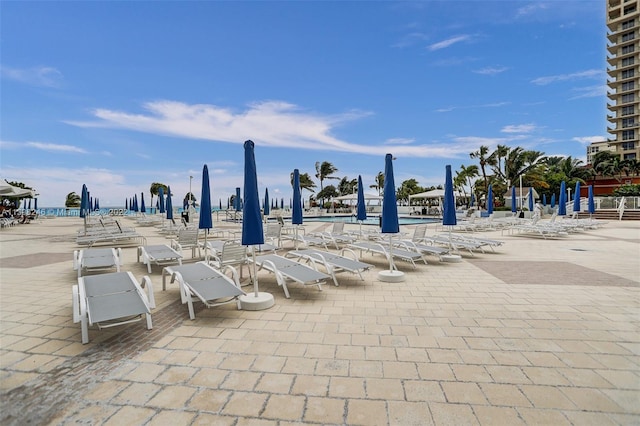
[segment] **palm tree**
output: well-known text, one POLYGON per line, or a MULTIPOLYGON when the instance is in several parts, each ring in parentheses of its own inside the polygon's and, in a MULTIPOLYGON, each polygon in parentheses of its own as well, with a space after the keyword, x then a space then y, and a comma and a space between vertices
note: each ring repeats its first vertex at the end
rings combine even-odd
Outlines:
POLYGON ((73 192, 72 192, 67 195, 65 203, 65 207, 69 208, 74 207, 80 207, 81 203, 81 198, 77 193, 73 192))
POLYGON ((396 193, 396 197, 398 201, 407 202, 409 201, 409 196, 415 194, 419 193, 424 192, 424 188, 418 185, 417 179, 412 178, 402 182, 401 186, 397 189, 396 193))
MULTIPOLYGON (((313 193, 316 191, 312 188, 316 188, 316 185, 312 180, 309 174, 308 173, 304 173, 299 175, 300 182, 300 186, 301 190, 305 189, 313 193)), ((293 187, 293 171, 290 175, 290 182, 293 187)))
MULTIPOLYGON (((315 177, 320 180, 320 192, 317 194, 323 193, 323 181, 326 179, 339 179, 339 178, 331 176, 339 170, 331 163, 326 161, 321 162, 316 162, 315 165, 316 173, 315 177)), ((324 198, 318 195, 321 199, 324 205, 324 198)))
POLYGON ((339 195, 346 195, 354 193, 357 188, 357 179, 350 179, 346 176, 340 180, 337 189, 339 195))
POLYGON ((618 181, 622 180, 617 176, 621 175, 621 167, 620 165, 621 161, 619 155, 613 153, 609 151, 603 151, 596 154, 593 159, 593 169, 599 174, 604 177, 613 177, 618 181))
POLYGON ((370 188, 375 189, 378 191, 378 195, 381 195, 384 187, 384 174, 383 172, 379 172, 375 178, 375 184, 369 186, 370 188))
POLYGON ((456 171, 456 176, 454 180, 454 185, 459 189, 466 195, 465 185, 469 186, 471 193, 474 193, 474 186, 472 180, 475 176, 476 178, 479 174, 479 170, 477 165, 472 165, 465 167, 464 165, 460 165, 460 170, 456 171))
POLYGON ((481 145, 478 151, 473 152, 469 154, 472 159, 477 158, 479 162, 484 182, 485 192, 489 191, 488 190, 488 185, 486 172, 485 168, 487 164, 487 156, 489 149, 487 146, 481 145))
POLYGON ((487 163, 491 166, 495 174, 501 176, 503 179, 505 175, 502 169, 502 159, 507 157, 510 150, 509 146, 503 145, 497 145, 495 151, 489 155, 487 159, 487 163))
POLYGON ((166 194, 168 189, 167 185, 161 183, 155 182, 151 184, 150 188, 150 192, 151 196, 150 205, 153 206, 153 199, 154 195, 158 196, 159 192, 159 188, 163 187, 162 188, 164 193, 166 194))

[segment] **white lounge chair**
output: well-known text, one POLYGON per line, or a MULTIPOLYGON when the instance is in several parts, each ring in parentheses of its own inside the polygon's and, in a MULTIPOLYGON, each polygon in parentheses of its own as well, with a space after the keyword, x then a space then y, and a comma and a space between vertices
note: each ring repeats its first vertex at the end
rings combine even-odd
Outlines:
POLYGON ((77 250, 74 251, 74 262, 73 264, 74 270, 77 270, 78 277, 81 277, 84 273, 110 270, 115 268, 116 272, 120 272, 121 260, 122 253, 120 248, 87 248, 89 249, 77 250))
POLYGON ((355 242, 358 238, 351 234, 345 233, 344 229, 345 222, 334 222, 331 231, 317 232, 311 235, 320 235, 334 243, 337 246, 338 243, 347 244, 355 242))
POLYGON ((276 254, 269 254, 249 258, 249 262, 254 262, 260 269, 264 269, 275 274, 278 284, 283 287, 286 299, 290 297, 287 285, 287 281, 292 281, 304 285, 314 285, 318 286, 319 290, 323 290, 321 286, 330 276, 319 271, 313 259, 309 262, 310 266, 303 264, 276 254))
POLYGON ((152 274, 151 265, 154 264, 160 266, 176 263, 180 265, 182 264, 182 255, 178 252, 166 244, 163 245, 140 246, 137 250, 137 261, 140 262, 142 257, 142 263, 146 265, 148 270, 148 274, 152 274))
POLYGON ((427 265, 427 262, 420 252, 411 250, 407 248, 392 247, 390 251, 388 247, 384 247, 381 243, 369 241, 359 241, 349 244, 349 248, 361 250, 361 254, 364 251, 375 254, 380 254, 384 256, 389 260, 391 264, 395 266, 394 262, 391 262, 391 257, 409 262, 416 268, 415 262, 421 260, 427 265))
POLYGON ((82 344, 89 343, 88 326, 96 324, 101 329, 131 323, 140 319, 145 315, 147 323, 147 329, 152 329, 151 309, 155 308, 155 302, 152 283, 148 276, 144 276, 141 286, 131 272, 116 272, 83 277, 78 277, 78 284, 72 287, 73 305, 73 323, 81 323, 82 344), (146 286, 146 293, 142 290, 146 286))
POLYGON ((198 252, 198 257, 201 258, 201 254, 199 240, 199 229, 183 229, 178 232, 178 236, 170 241, 170 247, 180 253, 185 249, 191 249, 192 254, 192 258, 195 257, 196 249, 198 252))
POLYGON ((79 245, 87 245, 91 248, 94 244, 101 243, 121 243, 127 241, 132 241, 142 245, 146 245, 146 238, 132 228, 123 228, 118 221, 114 221, 108 224, 103 223, 101 228, 96 226, 79 232, 76 238, 76 243, 79 245))
POLYGON ((229 303, 236 302, 238 310, 240 307, 239 297, 245 294, 240 287, 237 271, 232 266, 228 265, 224 266, 222 272, 216 269, 206 262, 196 262, 198 263, 178 266, 171 266, 163 268, 163 290, 165 290, 165 276, 171 276, 171 282, 178 281, 180 287, 181 301, 188 304, 188 308, 190 319, 195 319, 195 314, 193 306, 194 298, 201 301, 208 308, 218 306, 229 303), (232 278, 229 278, 223 271, 231 270, 232 278))
POLYGON ((338 282, 335 274, 343 271, 358 274, 361 280, 365 280, 361 273, 373 267, 373 265, 359 261, 358 257, 354 251, 346 248, 339 254, 312 249, 295 250, 288 252, 287 256, 313 260, 323 265, 329 275, 331 275, 335 285, 338 286, 338 282), (351 257, 344 256, 348 253, 351 257))
POLYGON ((425 241, 427 225, 422 225, 415 228, 411 240, 402 239, 396 244, 401 247, 404 247, 409 250, 418 251, 424 254, 437 255, 442 262, 442 256, 446 255, 450 253, 450 249, 439 246, 436 246, 432 244, 427 244, 425 241))

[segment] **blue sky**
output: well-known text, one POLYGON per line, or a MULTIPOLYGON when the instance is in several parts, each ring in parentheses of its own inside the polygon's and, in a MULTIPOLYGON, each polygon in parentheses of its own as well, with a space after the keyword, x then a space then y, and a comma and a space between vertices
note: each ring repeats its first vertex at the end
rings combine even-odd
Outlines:
POLYGON ((588 142, 606 138, 606 52, 605 1, 578 1, 270 2, 3 2, 0 26, 1 72, 0 177, 25 183, 39 191, 39 206, 62 206, 69 191, 80 193, 83 182, 103 206, 120 206, 135 193, 148 192, 152 181, 170 185, 175 196, 182 199, 190 187, 199 196, 203 164, 209 167, 214 206, 243 186, 243 141, 254 140, 260 193, 268 186, 271 196, 290 198, 289 174, 296 168, 313 176, 315 161, 329 161, 338 168, 337 177, 362 175, 365 187, 373 184, 375 175, 384 169, 384 154, 393 153, 396 185, 413 177, 423 186, 443 184, 446 163, 455 168, 475 163, 468 156, 481 145, 503 144, 585 159, 588 142))

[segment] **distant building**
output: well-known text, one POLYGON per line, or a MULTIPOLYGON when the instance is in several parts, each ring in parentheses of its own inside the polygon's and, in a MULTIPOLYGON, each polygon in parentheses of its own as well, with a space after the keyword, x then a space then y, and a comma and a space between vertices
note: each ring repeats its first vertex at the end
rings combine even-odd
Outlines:
POLYGON ((609 141, 603 140, 601 141, 594 142, 587 146, 587 164, 593 164, 593 159, 597 153, 604 151, 609 151, 616 152, 616 147, 612 145, 609 141))
POLYGON ((611 114, 606 115, 609 123, 607 130, 612 137, 607 141, 615 151, 623 159, 640 159, 640 110, 639 105, 640 73, 638 67, 640 63, 639 57, 640 23, 639 0, 607 0, 607 15, 606 20, 608 32, 607 55, 608 71, 608 99, 607 108, 611 114))

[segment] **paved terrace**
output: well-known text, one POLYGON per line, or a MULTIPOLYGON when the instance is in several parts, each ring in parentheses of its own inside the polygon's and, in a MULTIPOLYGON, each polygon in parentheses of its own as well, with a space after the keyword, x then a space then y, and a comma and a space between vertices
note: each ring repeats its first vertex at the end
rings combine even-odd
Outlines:
MULTIPOLYGON (((276 306, 261 312, 237 311, 234 304, 208 310, 197 304, 196 321, 190 321, 175 284, 163 292, 158 267, 151 273, 158 305, 153 314, 154 330, 145 330, 144 322, 102 331, 90 330, 90 345, 80 344, 80 324, 72 324, 71 287, 77 280, 72 264, 75 230, 81 226, 80 219, 57 217, 0 231, 0 363, 0 424, 276 425, 317 424, 379 425, 547 424, 554 425, 627 425, 640 423, 640 221, 611 222, 603 228, 555 240, 500 235, 500 231, 481 234, 507 241, 496 253, 464 255, 462 263, 444 264, 429 256, 429 265, 398 264, 408 281, 395 284, 376 281, 377 272, 387 265, 381 257, 363 257, 378 267, 361 281, 347 274, 339 275, 340 287, 325 284, 324 291, 291 284, 288 301, 271 274, 260 273, 260 288, 275 295, 276 306)), ((124 268, 140 279, 147 272, 136 260, 136 249, 123 248, 124 268)), ((152 245, 168 241, 152 228, 138 227, 152 245)), ((306 224, 312 230, 326 225, 306 224)))

